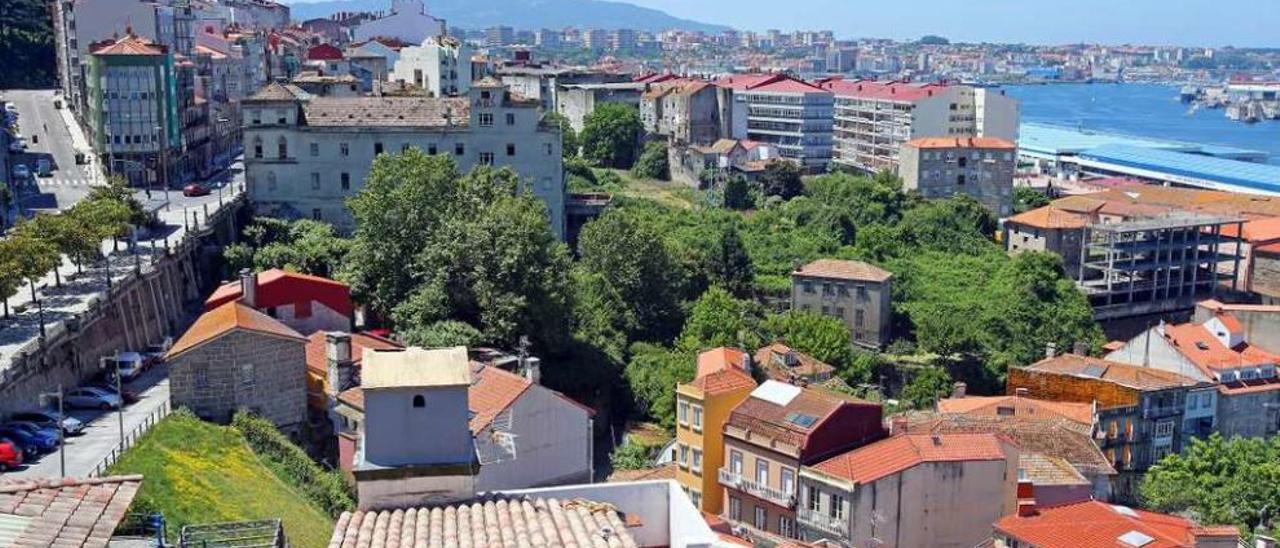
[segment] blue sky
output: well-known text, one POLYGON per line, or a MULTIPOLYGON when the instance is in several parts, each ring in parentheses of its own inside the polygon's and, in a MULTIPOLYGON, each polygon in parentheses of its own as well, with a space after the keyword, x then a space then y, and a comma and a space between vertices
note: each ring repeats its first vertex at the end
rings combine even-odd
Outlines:
POLYGON ((831 28, 840 37, 914 38, 926 34, 940 34, 955 40, 1051 44, 1079 42, 1265 47, 1280 47, 1280 0, 829 0, 628 0, 634 4, 661 9, 673 15, 752 30, 805 28, 810 29, 831 28))

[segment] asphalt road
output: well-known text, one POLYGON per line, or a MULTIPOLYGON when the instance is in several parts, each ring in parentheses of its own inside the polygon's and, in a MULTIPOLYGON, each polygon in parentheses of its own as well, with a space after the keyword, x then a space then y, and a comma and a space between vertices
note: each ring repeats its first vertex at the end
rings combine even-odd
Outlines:
POLYGON ((70 130, 65 123, 61 112, 54 108, 54 90, 8 90, 0 93, 5 99, 16 106, 19 116, 17 123, 21 135, 25 138, 27 149, 24 153, 10 154, 10 166, 22 163, 34 173, 38 158, 50 159, 53 170, 51 176, 36 178, 37 188, 25 187, 20 194, 21 206, 25 209, 66 209, 87 196, 95 179, 85 166, 75 164, 75 150, 70 130))

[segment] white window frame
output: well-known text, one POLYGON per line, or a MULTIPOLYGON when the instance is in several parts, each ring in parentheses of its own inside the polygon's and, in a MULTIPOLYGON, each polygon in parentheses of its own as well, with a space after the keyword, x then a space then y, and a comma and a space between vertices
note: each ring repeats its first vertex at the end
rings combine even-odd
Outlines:
POLYGON ((807 509, 812 512, 818 512, 821 507, 821 492, 813 485, 805 485, 804 487, 806 504, 807 509))
POLYGON ((736 475, 741 476, 744 469, 744 457, 741 451, 730 449, 730 471, 736 475))
POLYGON ((695 473, 701 473, 702 469, 702 459, 703 453, 701 449, 696 447, 691 449, 691 460, 690 469, 695 473))
POLYGON ((845 512, 844 509, 844 498, 841 494, 831 493, 829 496, 829 506, 828 512, 829 516, 835 519, 844 519, 845 512))
POLYGON ((735 521, 741 521, 742 517, 742 502, 740 498, 732 496, 729 496, 728 510, 730 520, 735 521))
POLYGON ((755 505, 753 512, 753 525, 758 529, 763 531, 767 529, 767 511, 763 506, 755 505))
POLYGON ((768 486, 769 472, 769 461, 757 457, 756 462, 756 467, 754 477, 754 481, 760 486, 768 486))
POLYGON ((780 488, 784 493, 791 494, 796 491, 796 477, 794 469, 785 466, 780 468, 780 488))
POLYGON ((688 425, 689 403, 684 401, 680 401, 678 405, 678 423, 681 425, 688 425))
POLYGON ((700 432, 702 430, 703 418, 703 409, 701 405, 692 404, 690 407, 692 413, 691 422, 693 429, 700 432))

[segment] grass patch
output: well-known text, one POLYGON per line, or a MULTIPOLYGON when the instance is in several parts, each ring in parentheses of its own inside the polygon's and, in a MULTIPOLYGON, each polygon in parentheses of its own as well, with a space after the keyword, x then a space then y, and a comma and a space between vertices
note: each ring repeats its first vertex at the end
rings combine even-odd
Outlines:
POLYGON ((690 210, 699 198, 698 193, 695 189, 681 183, 677 182, 643 178, 636 178, 627 170, 596 168, 597 178, 602 178, 604 173, 612 173, 620 179, 622 184, 605 190, 626 196, 652 199, 667 206, 690 210))
POLYGON ((326 547, 335 523, 321 508, 310 502, 301 491, 283 481, 252 451, 241 434, 235 429, 204 422, 188 413, 179 411, 171 415, 156 425, 108 471, 112 474, 142 474, 145 478, 134 505, 133 511, 158 511, 164 514, 171 539, 176 539, 183 525, 257 519, 282 518, 287 536, 294 547, 326 547))

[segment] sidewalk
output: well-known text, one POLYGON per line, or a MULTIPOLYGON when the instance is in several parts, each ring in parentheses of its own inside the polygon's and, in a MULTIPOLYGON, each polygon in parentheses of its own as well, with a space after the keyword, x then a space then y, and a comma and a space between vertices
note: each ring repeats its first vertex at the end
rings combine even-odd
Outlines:
POLYGON ((75 118, 66 102, 66 98, 62 98, 64 108, 58 109, 71 140, 74 149, 85 154, 88 162, 85 168, 90 175, 94 183, 101 185, 106 185, 107 178, 98 164, 96 156, 82 128, 75 118))

